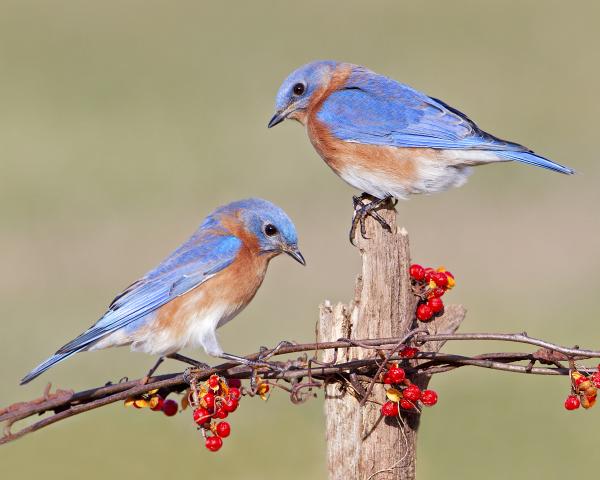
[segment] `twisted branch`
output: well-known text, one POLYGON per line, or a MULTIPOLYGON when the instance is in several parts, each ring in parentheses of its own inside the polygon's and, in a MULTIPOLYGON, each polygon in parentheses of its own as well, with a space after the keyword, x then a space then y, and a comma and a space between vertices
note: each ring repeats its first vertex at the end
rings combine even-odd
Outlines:
POLYGON ((379 375, 387 361, 403 361, 396 353, 410 338, 417 345, 429 342, 448 341, 497 341, 527 344, 541 348, 530 353, 515 352, 489 353, 469 357, 451 354, 420 352, 415 356, 416 364, 405 368, 408 374, 434 374, 446 372, 465 366, 471 366, 517 373, 543 375, 568 375, 571 369, 569 362, 600 357, 600 351, 566 347, 531 337, 525 333, 507 334, 480 333, 428 334, 420 330, 414 330, 402 338, 367 339, 358 340, 342 339, 333 342, 311 343, 282 346, 248 355, 247 359, 267 358, 273 356, 306 352, 313 352, 314 358, 302 358, 284 363, 286 369, 282 372, 275 368, 263 367, 256 370, 236 363, 225 363, 206 370, 195 369, 191 371, 151 377, 147 383, 142 384, 141 379, 124 381, 78 392, 61 390, 51 393, 49 384, 42 397, 30 401, 17 403, 0 410, 0 422, 4 422, 4 434, 0 439, 0 444, 4 444, 57 422, 76 415, 158 389, 164 395, 174 392, 181 392, 188 388, 187 377, 191 374, 196 381, 203 381, 215 373, 230 378, 247 379, 258 373, 262 378, 292 383, 292 388, 283 387, 290 393, 295 404, 302 401, 299 391, 321 387, 323 382, 341 381, 349 383, 361 396, 366 401, 374 383, 379 382, 379 375), (320 363, 316 358, 317 352, 350 347, 375 350, 373 357, 343 362, 320 363), (40 415, 47 412, 54 412, 51 416, 41 419, 13 433, 9 430, 14 423, 35 415, 40 415), (369 382, 366 390, 360 382, 369 382), (533 366, 538 362, 548 366, 533 366), (303 377, 308 377, 308 382, 302 382, 303 377), (525 365, 518 362, 529 362, 525 365))

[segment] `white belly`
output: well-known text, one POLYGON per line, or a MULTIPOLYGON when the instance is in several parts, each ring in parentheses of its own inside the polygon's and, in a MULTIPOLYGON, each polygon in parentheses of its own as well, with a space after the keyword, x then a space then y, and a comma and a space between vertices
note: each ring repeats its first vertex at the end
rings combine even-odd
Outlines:
POLYGON ((89 350, 94 350, 117 346, 130 345, 133 351, 143 352, 152 355, 166 355, 174 353, 188 347, 195 348, 202 347, 208 355, 219 356, 223 351, 217 340, 216 333, 217 328, 225 324, 235 316, 239 310, 229 305, 223 304, 218 304, 202 310, 189 309, 184 316, 178 315, 178 322, 173 322, 170 328, 159 328, 155 323, 154 315, 150 315, 144 325, 132 332, 128 333, 123 329, 115 332, 102 339, 89 350))
POLYGON ((436 193, 464 185, 472 171, 472 165, 502 161, 492 153, 480 151, 456 150, 436 151, 436 155, 432 156, 424 154, 416 155, 411 159, 415 167, 415 172, 411 179, 390 173, 393 169, 393 165, 386 165, 386 170, 377 169, 375 165, 370 165, 366 168, 351 161, 347 162, 338 172, 341 178, 352 186, 378 198, 383 198, 390 195, 396 198, 405 199, 411 195, 436 193))

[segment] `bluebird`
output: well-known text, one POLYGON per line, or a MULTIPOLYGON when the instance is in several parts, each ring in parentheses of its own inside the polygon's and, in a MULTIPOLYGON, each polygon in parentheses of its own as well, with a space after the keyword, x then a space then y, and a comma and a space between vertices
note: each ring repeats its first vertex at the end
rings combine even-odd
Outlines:
POLYGON ((291 73, 283 82, 276 96, 276 112, 268 124, 269 129, 288 118, 305 125, 311 143, 330 168, 346 182, 365 193, 355 199, 356 210, 350 235, 351 242, 358 222, 364 238, 364 218, 370 214, 385 228, 390 228, 375 210, 392 199, 404 199, 413 194, 431 194, 463 185, 472 171, 472 166, 512 160, 571 175, 573 170, 536 154, 522 145, 501 139, 483 131, 463 113, 440 100, 429 96, 399 82, 376 73, 362 66, 332 61, 317 61, 303 66, 291 73))
POLYGON ((61 348, 22 379, 21 384, 27 383, 58 363, 79 352, 129 345, 132 350, 160 356, 158 363, 165 357, 187 359, 176 353, 183 348, 201 346, 209 355, 252 365, 257 363, 224 352, 217 339, 216 330, 234 318, 252 299, 263 281, 270 260, 281 253, 286 253, 304 266, 305 261, 297 245, 297 233, 293 223, 284 211, 272 203, 261 199, 253 198, 234 202, 216 209, 203 222, 197 231, 154 269, 128 287, 113 300, 105 314, 91 327, 61 348))

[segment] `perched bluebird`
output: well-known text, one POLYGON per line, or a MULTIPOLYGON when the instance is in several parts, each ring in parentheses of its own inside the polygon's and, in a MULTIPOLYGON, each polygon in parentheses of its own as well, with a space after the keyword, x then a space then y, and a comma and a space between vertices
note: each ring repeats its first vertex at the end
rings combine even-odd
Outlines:
POLYGON ((202 346, 208 355, 253 364, 245 359, 224 353, 216 338, 216 330, 236 316, 252 299, 263 281, 270 260, 283 252, 304 265, 305 261, 297 246, 297 234, 293 223, 283 210, 270 202, 260 199, 248 199, 231 203, 217 209, 207 217, 196 232, 153 270, 127 288, 113 300, 105 314, 90 328, 60 349, 23 378, 21 384, 27 383, 57 363, 78 352, 130 345, 132 350, 160 356, 171 356, 186 358, 175 353, 188 346, 202 346))
POLYGON ((370 198, 365 195, 355 198, 355 205, 361 205, 356 212, 351 233, 351 241, 358 221, 364 237, 364 217, 371 214, 385 227, 389 228, 374 209, 393 198, 403 199, 413 194, 429 194, 464 185, 473 166, 514 160, 566 174, 573 174, 573 170, 542 157, 521 145, 500 139, 483 131, 463 113, 440 100, 426 95, 406 85, 373 72, 362 66, 332 61, 317 61, 301 67, 288 76, 279 89, 276 99, 276 112, 268 124, 269 129, 289 117, 306 126, 309 138, 316 150, 333 171, 349 184, 371 196, 370 203, 364 206, 362 199, 370 198))

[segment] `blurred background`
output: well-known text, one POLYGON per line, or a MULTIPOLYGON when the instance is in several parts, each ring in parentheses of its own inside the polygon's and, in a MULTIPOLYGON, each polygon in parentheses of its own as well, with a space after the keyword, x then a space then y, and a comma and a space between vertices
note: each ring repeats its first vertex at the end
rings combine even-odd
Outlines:
MULTIPOLYGON (((433 197, 421 197, 399 204, 400 220, 410 231, 414 261, 431 265, 445 264, 459 280, 447 301, 465 304, 469 312, 461 331, 526 332, 558 343, 600 348, 600 324, 597 317, 600 223, 598 211, 600 168, 593 142, 598 139, 599 3, 525 0, 496 2, 456 1, 235 2, 151 1, 0 1, 0 300, 0 406, 39 395, 48 380, 58 387, 80 389, 144 373, 154 359, 125 349, 82 354, 68 360, 25 388, 17 385, 22 375, 96 320, 116 293, 150 269, 193 231, 207 213, 222 202, 260 195, 281 205, 295 220, 308 266, 302 269, 287 257, 274 260, 263 287, 250 307, 220 332, 226 351, 246 353, 282 340, 311 341, 320 301, 350 299, 360 255, 347 241, 353 191, 328 169, 312 148, 301 127, 292 122, 267 131, 278 84, 292 70, 310 60, 328 58, 360 63, 440 98, 463 111, 493 134, 519 142, 579 172, 571 178, 516 163, 478 168, 466 187, 433 197)), ((321 398, 296 407, 280 392, 267 401, 246 400, 231 421, 233 432, 218 455, 206 451, 188 413, 172 418, 115 405, 65 421, 0 449, 0 463, 7 478, 92 479, 136 477, 154 479, 215 474, 248 480, 325 478, 324 436, 321 398)), ((570 389, 566 378, 531 377, 466 368, 432 380, 441 402, 424 416, 419 442, 418 478, 503 479, 564 478, 596 455, 600 410, 566 412, 562 404, 570 389)), ((506 344, 447 345, 447 352, 480 353, 507 349, 506 344)), ((179 371, 180 365, 168 361, 160 371, 179 371)))

